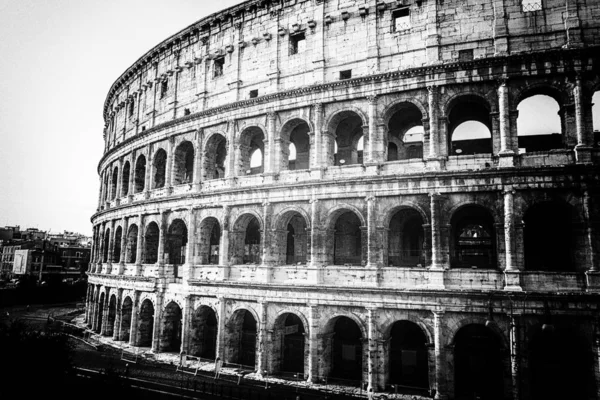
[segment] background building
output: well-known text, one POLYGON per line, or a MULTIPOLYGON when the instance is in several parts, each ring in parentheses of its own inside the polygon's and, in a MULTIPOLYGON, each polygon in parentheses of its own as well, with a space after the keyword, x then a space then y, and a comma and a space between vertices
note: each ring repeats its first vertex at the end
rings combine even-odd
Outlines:
POLYGON ((600 88, 600 16, 597 5, 580 0, 565 0, 419 1, 256 1, 246 2, 206 18, 165 40, 140 58, 111 87, 105 103, 105 152, 99 164, 100 187, 98 212, 92 217, 94 234, 86 319, 97 332, 157 352, 185 352, 255 370, 260 375, 303 376, 307 381, 365 385, 377 392, 420 390, 437 398, 530 399, 562 398, 597 399, 600 386, 598 223, 600 214, 599 145, 593 134, 592 102, 600 88), (549 121, 557 121, 549 132, 536 129, 549 121), (542 101, 546 106, 531 109, 532 100, 542 101))

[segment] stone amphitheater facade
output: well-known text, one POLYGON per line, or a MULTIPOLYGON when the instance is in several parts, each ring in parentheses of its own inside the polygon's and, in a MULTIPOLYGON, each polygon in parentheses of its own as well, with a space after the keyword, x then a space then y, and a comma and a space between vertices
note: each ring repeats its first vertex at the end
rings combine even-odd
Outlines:
POLYGON ((99 333, 156 352, 174 352, 223 362, 272 376, 368 387, 376 392, 425 393, 439 398, 534 399, 569 394, 563 398, 597 399, 600 386, 599 264, 600 148, 592 126, 592 96, 600 87, 600 6, 591 0, 250 0, 198 21, 157 45, 124 72, 112 86, 105 102, 105 152, 99 164, 100 184, 99 208, 92 218, 94 235, 86 317, 88 325, 99 333), (518 105, 535 95, 549 96, 558 108, 561 131, 554 135, 524 136, 517 128, 518 118, 545 118, 540 115, 519 116, 518 105), (463 122, 483 125, 484 137, 456 136, 463 122))

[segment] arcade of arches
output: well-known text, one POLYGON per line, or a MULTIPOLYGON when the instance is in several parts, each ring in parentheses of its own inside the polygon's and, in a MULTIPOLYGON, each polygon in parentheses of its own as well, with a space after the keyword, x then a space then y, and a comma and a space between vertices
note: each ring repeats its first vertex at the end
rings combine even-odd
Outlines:
MULTIPOLYGON (((594 355, 600 348, 593 339, 594 331, 593 324, 586 324, 567 316, 549 316, 542 306, 537 313, 508 318, 501 303, 495 303, 498 307, 485 323, 485 298, 479 309, 469 317, 464 313, 415 310, 407 310, 343 308, 335 306, 303 306, 296 310, 289 310, 276 303, 253 303, 224 298, 210 305, 198 303, 211 298, 190 296, 183 302, 173 300, 163 301, 164 295, 152 295, 142 300, 143 291, 130 291, 126 294, 112 288, 90 285, 87 302, 94 307, 87 317, 90 327, 103 335, 157 352, 179 353, 184 351, 209 363, 219 357, 228 366, 257 371, 264 371, 272 376, 354 386, 362 382, 378 391, 392 390, 400 393, 421 394, 441 393, 455 399, 510 399, 515 389, 530 393, 526 398, 546 399, 558 392, 565 396, 576 393, 576 398, 584 398, 597 389, 593 365, 594 355), (524 372, 511 366, 511 354, 516 354, 524 372), (567 391, 560 383, 564 377, 577 384, 567 391), (510 346, 519 331, 519 345, 510 346), (233 302, 238 304, 236 310, 226 307, 233 302), (406 317, 388 318, 398 312, 406 317), (514 379, 520 380, 519 387, 514 387, 514 379)), ((524 293, 519 300, 526 301, 524 293)))

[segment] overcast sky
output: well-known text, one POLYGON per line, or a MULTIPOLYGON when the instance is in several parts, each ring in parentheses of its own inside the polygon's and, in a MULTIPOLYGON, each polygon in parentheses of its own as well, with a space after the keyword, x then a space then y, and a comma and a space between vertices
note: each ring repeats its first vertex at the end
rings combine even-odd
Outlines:
POLYGON ((241 2, 237 0, 210 1, 206 0, 104 0, 0 0, 0 151, 0 225, 20 225, 22 229, 32 227, 55 232, 65 230, 91 234, 90 218, 97 206, 99 183, 97 166, 102 154, 103 104, 111 84, 134 62, 148 50, 169 36, 207 15, 241 2))

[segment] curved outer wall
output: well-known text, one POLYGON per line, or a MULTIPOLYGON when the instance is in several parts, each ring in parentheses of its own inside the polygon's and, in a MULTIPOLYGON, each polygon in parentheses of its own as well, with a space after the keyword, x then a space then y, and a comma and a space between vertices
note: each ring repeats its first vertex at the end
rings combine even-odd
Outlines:
POLYGON ((592 96, 600 87, 600 10, 592 0, 542 0, 540 8, 523 9, 520 0, 442 1, 252 0, 213 15, 177 33, 144 55, 113 84, 105 103, 105 152, 99 164, 100 187, 98 212, 92 217, 95 235, 85 318, 94 331, 156 351, 200 352, 275 375, 290 367, 288 334, 305 331, 300 369, 306 380, 317 383, 328 377, 350 377, 378 391, 389 391, 392 383, 410 386, 411 366, 427 370, 413 385, 433 390, 437 398, 456 398, 478 389, 465 382, 465 350, 460 338, 482 329, 494 338, 498 360, 498 398, 535 398, 537 376, 545 371, 536 355, 550 339, 540 338, 542 324, 552 321, 557 337, 582 344, 580 357, 585 357, 581 394, 595 399, 600 385, 598 331, 599 147, 592 128, 592 96), (562 131, 537 147, 517 132, 518 104, 538 94, 551 96, 558 105, 562 131), (464 120, 485 124, 490 136, 482 141, 458 142, 452 134, 464 120), (410 348, 393 338, 408 325, 421 329, 424 348, 410 348), (244 311, 255 319, 254 353, 239 343, 244 311), (352 344, 336 342, 342 322, 355 327, 359 337, 352 344), (411 142, 404 134, 413 126, 422 126, 423 134, 411 142), (410 351, 424 351, 424 361, 410 361, 410 351), (208 346, 205 339, 213 328, 215 344, 208 346), (359 363, 355 370, 343 370, 342 363, 359 363), (495 322, 484 326, 490 309, 495 322), (560 240, 544 233, 555 228, 560 240))

